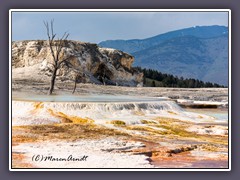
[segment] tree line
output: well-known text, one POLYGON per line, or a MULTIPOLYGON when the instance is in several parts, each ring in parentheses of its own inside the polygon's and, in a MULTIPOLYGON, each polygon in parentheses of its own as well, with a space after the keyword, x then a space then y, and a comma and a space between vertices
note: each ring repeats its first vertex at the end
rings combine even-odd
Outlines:
POLYGON ((156 70, 143 68, 139 67, 135 67, 135 69, 143 73, 144 75, 143 81, 143 85, 149 87, 168 87, 187 88, 207 88, 214 87, 218 88, 227 87, 216 83, 206 82, 201 81, 201 80, 190 78, 186 78, 174 76, 170 74, 162 73, 156 70))

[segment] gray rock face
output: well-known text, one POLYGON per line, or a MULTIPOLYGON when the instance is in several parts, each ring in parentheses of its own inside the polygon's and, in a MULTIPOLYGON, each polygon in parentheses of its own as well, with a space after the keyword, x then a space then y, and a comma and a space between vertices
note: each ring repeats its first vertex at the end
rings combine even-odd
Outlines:
MULTIPOLYGON (((63 81, 68 80, 73 80, 76 74, 80 74, 79 82, 86 82, 99 84, 103 83, 100 78, 104 72, 105 80, 107 84, 127 86, 136 86, 142 83, 143 74, 137 71, 132 68, 132 64, 134 61, 134 57, 128 54, 118 50, 107 48, 100 48, 95 44, 87 43, 76 41, 69 41, 71 40, 65 42, 64 46, 60 54, 60 59, 64 59, 70 56, 73 56, 66 62, 68 63, 63 63, 57 72, 57 78, 63 81)), ((39 79, 38 75, 39 76, 44 75, 50 76, 51 75, 53 59, 50 50, 48 46, 48 41, 40 40, 33 41, 18 41, 12 43, 12 61, 13 77, 15 77, 13 72, 24 75, 27 71, 31 76, 31 78, 35 79, 39 79)))

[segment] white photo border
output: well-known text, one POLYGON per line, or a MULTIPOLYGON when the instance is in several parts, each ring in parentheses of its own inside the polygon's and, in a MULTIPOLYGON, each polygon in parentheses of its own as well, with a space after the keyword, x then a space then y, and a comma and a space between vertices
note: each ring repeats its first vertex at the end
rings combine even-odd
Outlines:
POLYGON ((231 171, 231 112, 231 9, 10 9, 9 12, 9 171, 231 171), (12 12, 228 12, 228 27, 229 31, 228 44, 228 86, 228 132, 229 130, 228 139, 228 168, 12 168, 12 46, 11 48, 12 40, 12 12))

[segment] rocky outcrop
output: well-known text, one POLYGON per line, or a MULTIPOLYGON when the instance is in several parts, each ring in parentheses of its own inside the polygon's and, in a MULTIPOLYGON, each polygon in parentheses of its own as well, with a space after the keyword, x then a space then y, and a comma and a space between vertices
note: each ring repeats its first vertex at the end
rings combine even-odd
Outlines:
MULTIPOLYGON (((60 54, 60 59, 63 59, 67 57, 71 57, 67 62, 62 64, 57 73, 58 79, 63 81, 68 80, 73 80, 76 74, 80 74, 78 82, 86 82, 99 84, 103 83, 102 77, 104 76, 104 81, 106 84, 127 86, 134 86, 141 85, 142 83, 143 74, 132 68, 132 64, 134 60, 134 57, 128 54, 118 50, 107 48, 101 48, 94 44, 76 41, 70 41, 65 41, 64 46, 60 54)), ((12 60, 13 78, 14 76, 14 72, 21 72, 23 76, 23 73, 30 72, 32 78, 38 78, 38 76, 45 75, 49 76, 51 75, 53 59, 50 50, 48 46, 48 41, 40 40, 33 41, 17 41, 12 43, 12 60)))

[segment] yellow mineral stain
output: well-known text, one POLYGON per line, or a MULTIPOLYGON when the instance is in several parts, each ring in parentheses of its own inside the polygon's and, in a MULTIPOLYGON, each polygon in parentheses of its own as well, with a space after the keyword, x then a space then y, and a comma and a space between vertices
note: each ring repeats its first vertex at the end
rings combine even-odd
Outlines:
POLYGON ((106 123, 112 124, 116 126, 124 126, 127 124, 123 121, 119 120, 113 120, 109 122, 106 123))
POLYGON ((76 116, 70 116, 65 114, 61 112, 55 112, 51 109, 48 109, 48 112, 53 116, 57 117, 61 119, 62 123, 74 123, 85 124, 89 123, 90 124, 94 123, 94 120, 90 118, 86 117, 87 118, 83 118, 76 116))
POLYGON ((166 111, 170 114, 176 115, 178 114, 172 111, 166 111))
POLYGON ((37 102, 33 103, 34 108, 31 112, 32 114, 36 114, 39 110, 44 108, 44 103, 42 102, 37 102))

